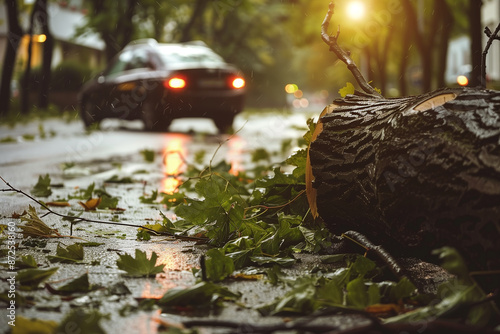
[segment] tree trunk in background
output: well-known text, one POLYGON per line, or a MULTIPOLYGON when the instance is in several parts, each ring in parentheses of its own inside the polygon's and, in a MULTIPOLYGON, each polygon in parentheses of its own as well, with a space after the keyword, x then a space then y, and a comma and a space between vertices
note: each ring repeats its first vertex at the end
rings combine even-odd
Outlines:
POLYGON ((473 87, 477 87, 481 85, 481 68, 482 44, 482 31, 483 29, 481 21, 481 14, 482 0, 469 0, 469 30, 471 41, 471 59, 472 71, 470 75, 469 86, 473 87))
POLYGON ((39 107, 44 109, 48 108, 49 104, 49 91, 51 76, 51 68, 53 51, 54 39, 49 28, 49 18, 47 8, 47 0, 40 0, 38 9, 39 11, 39 19, 41 23, 42 33, 45 34, 46 38, 45 42, 43 44, 43 53, 42 74, 39 101, 39 107))
POLYGON ((338 234, 354 229, 396 253, 428 258, 433 249, 446 245, 458 248, 473 269, 500 268, 500 172, 500 92, 465 88, 440 91, 420 96, 394 99, 376 99, 360 96, 352 96, 336 101, 325 110, 318 123, 309 151, 308 169, 310 173, 307 179, 308 197, 313 215, 319 214, 333 233, 338 234))
POLYGON ((437 87, 441 88, 446 86, 445 80, 445 76, 447 60, 449 41, 454 22, 453 16, 450 9, 448 5, 445 0, 441 0, 436 2, 437 9, 438 13, 442 13, 441 32, 440 34, 437 64, 436 73, 437 71, 437 87))
POLYGON ((208 0, 197 0, 192 13, 190 19, 186 25, 182 30, 180 42, 186 42, 191 40, 192 38, 192 30, 198 20, 200 20, 205 10, 208 3, 208 0))
POLYGON ((7 39, 1 83, 0 90, 0 115, 4 115, 7 114, 10 108, 11 90, 11 83, 16 59, 17 51, 23 36, 23 32, 18 20, 18 12, 17 1, 6 1, 8 25, 7 39))
POLYGON ((405 33, 401 36, 403 36, 402 46, 403 50, 399 66, 399 73, 400 77, 398 78, 399 86, 399 96, 408 96, 408 86, 406 74, 409 61, 410 54, 409 50, 410 46, 410 38, 412 31, 411 25, 404 25, 405 33))
POLYGON ((24 114, 28 114, 31 108, 30 103, 29 95, 30 91, 31 67, 32 56, 33 38, 34 22, 37 10, 39 0, 37 0, 34 5, 30 18, 30 24, 28 34, 29 39, 28 46, 27 59, 25 71, 23 77, 21 88, 21 112, 24 114))

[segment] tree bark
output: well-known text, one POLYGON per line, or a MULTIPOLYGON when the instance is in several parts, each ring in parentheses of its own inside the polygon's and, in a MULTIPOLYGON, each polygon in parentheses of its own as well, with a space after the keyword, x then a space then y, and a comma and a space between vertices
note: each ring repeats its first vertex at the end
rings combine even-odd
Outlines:
POLYGON ((17 51, 23 36, 23 32, 18 19, 18 12, 17 1, 6 1, 8 24, 7 42, 2 73, 0 92, 0 115, 4 115, 7 114, 10 108, 11 90, 11 83, 16 59, 17 51))
POLYGON ((500 160, 500 92, 465 88, 453 90, 444 90, 419 96, 390 99, 377 99, 354 95, 337 101, 325 109, 317 125, 308 154, 308 197, 313 215, 320 215, 332 232, 339 234, 349 230, 357 230, 397 254, 405 254, 428 258, 433 249, 446 245, 458 248, 473 268, 500 268, 500 160))

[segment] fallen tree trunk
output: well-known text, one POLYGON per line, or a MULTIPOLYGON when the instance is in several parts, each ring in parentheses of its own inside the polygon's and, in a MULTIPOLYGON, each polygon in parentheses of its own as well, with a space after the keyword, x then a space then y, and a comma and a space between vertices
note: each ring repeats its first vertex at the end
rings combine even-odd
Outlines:
POLYGON ((308 197, 312 213, 320 216, 334 233, 339 234, 349 230, 357 230, 396 254, 412 255, 427 258, 433 249, 445 245, 457 247, 473 268, 500 268, 500 92, 487 90, 465 88, 453 90, 444 90, 420 96, 391 99, 382 99, 362 94, 352 95, 336 101, 325 109, 318 122, 308 154, 308 197))

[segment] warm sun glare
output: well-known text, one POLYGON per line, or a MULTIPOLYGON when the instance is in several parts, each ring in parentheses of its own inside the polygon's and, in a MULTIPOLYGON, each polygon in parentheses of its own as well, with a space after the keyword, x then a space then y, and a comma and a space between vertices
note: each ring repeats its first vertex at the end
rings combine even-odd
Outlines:
POLYGON ((365 14, 365 6, 362 2, 356 1, 351 1, 347 6, 347 14, 350 18, 355 20, 359 20, 363 18, 365 14))

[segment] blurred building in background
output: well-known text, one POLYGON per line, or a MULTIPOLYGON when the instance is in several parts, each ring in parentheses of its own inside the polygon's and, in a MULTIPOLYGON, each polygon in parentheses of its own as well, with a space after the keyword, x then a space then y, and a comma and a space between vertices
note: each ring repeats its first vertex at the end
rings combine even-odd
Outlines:
MULTIPOLYGON (((52 65, 54 67, 64 61, 73 61, 78 62, 91 68, 95 68, 104 64, 105 60, 103 54, 104 44, 100 38, 94 34, 89 34, 75 38, 75 32, 78 27, 83 25, 85 17, 87 13, 82 0, 48 1, 49 25, 50 29, 55 41, 52 65)), ((3 63, 6 45, 9 42, 7 37, 8 25, 8 19, 5 6, 5 1, 0 4, 0 61, 3 63)), ((33 68, 40 67, 42 59, 42 46, 45 40, 45 35, 35 34, 32 37, 33 44, 32 63, 33 68)), ((27 58, 27 46, 29 41, 29 37, 26 33, 22 38, 21 44, 18 50, 18 65, 23 68, 27 58)), ((20 7, 19 20, 24 31, 28 32, 30 17, 31 5, 27 11, 20 7)), ((29 1, 25 0, 23 4, 28 5, 33 4, 33 0, 29 1)))
MULTIPOLYGON (((472 69, 471 62, 470 46, 471 42, 469 37, 464 35, 451 40, 449 47, 447 58, 446 81, 450 84, 457 83, 457 78, 464 76, 468 77, 472 69)), ((482 27, 489 27, 492 32, 500 22, 500 0, 482 0, 483 4, 481 14, 482 27)), ((487 55, 486 64, 487 79, 493 81, 500 81, 500 42, 496 41, 491 46, 487 55)), ((482 43, 484 48, 488 39, 483 33, 482 43)))

